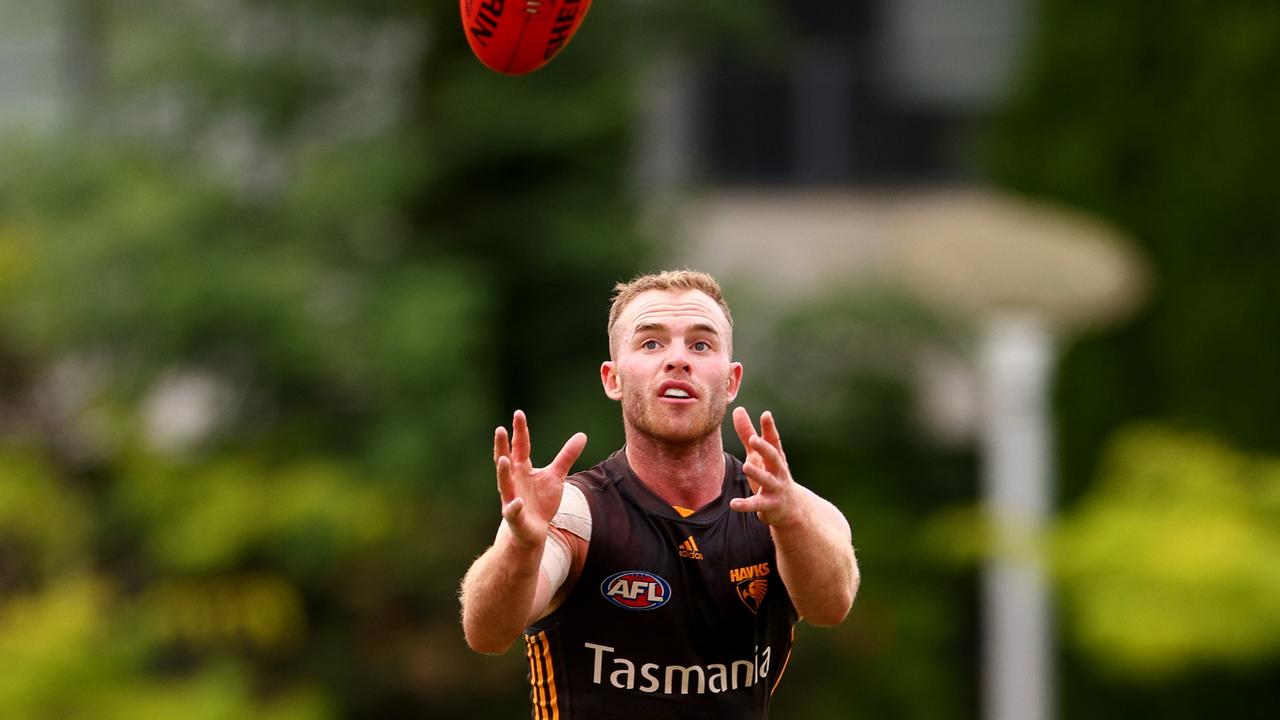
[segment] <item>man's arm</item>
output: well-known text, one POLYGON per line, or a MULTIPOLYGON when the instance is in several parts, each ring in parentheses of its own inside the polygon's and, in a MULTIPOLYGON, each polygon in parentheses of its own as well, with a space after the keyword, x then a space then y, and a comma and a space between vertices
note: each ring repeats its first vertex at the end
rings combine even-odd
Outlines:
POLYGON ((509 532, 500 532, 494 544, 474 562, 464 578, 461 591, 462 619, 467 644, 475 651, 485 653, 504 653, 525 628, 539 617, 549 602, 554 590, 541 567, 544 544, 523 545, 509 532))
POLYGON ((774 419, 768 411, 761 416, 761 435, 757 434, 745 409, 736 407, 733 417, 735 429, 749 453, 743 468, 755 493, 752 497, 733 499, 731 509, 741 512, 755 512, 762 521, 769 525, 776 549, 779 574, 799 614, 813 625, 835 625, 843 620, 851 608, 860 580, 848 522, 836 507, 792 479, 774 419))
POLYGON ((518 638, 523 629, 547 611, 560 582, 553 583, 542 569, 552 519, 560 505, 568 472, 586 444, 586 436, 580 432, 568 440, 550 465, 540 469, 533 468, 529 460, 530 442, 527 423, 523 413, 517 410, 514 417, 510 444, 504 427, 495 431, 494 452, 504 522, 493 545, 474 562, 464 579, 461 590, 462 622, 467 643, 475 651, 489 653, 503 652, 518 638))

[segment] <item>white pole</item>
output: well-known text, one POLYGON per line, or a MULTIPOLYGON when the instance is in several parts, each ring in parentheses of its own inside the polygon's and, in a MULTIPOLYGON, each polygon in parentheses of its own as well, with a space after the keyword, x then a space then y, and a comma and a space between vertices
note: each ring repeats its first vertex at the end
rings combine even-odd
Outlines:
POLYGON ((980 358, 980 370, 985 404, 982 433, 985 490, 989 514, 997 526, 997 551, 988 563, 984 578, 984 649, 985 719, 990 720, 1050 720, 1053 714, 1051 621, 1044 573, 1030 544, 1044 529, 1051 505, 1051 461, 1049 397, 1053 342, 1046 324, 1037 316, 1005 314, 992 317, 985 326, 980 358))

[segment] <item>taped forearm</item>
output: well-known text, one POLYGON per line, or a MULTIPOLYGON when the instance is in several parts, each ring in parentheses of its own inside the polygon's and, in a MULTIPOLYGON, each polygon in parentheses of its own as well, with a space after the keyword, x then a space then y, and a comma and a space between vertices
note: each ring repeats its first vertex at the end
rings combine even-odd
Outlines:
POLYGON ((569 534, 589 542, 591 534, 591 519, 589 507, 581 489, 572 484, 567 484, 557 513, 551 521, 545 541, 535 552, 517 545, 505 521, 500 526, 493 546, 475 562, 464 580, 462 594, 464 632, 471 647, 480 652, 502 652, 516 639, 527 625, 545 614, 553 598, 569 576, 574 562, 574 550, 569 534))

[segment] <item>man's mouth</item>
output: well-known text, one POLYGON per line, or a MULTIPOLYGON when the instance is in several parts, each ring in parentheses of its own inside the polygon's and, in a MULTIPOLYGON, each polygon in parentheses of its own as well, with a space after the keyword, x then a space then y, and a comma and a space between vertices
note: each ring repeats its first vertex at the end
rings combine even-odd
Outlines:
POLYGON ((675 381, 666 381, 659 388, 659 396, 665 399, 682 400, 695 400, 697 396, 692 386, 686 383, 675 381))

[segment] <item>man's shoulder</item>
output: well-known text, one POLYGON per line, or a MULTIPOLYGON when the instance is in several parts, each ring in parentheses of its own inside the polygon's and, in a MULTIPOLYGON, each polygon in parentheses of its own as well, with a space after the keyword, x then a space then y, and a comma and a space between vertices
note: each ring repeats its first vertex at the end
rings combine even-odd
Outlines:
POLYGON ((604 492, 617 483, 623 475, 624 467, 619 463, 625 463, 622 451, 619 450, 592 467, 569 476, 567 480, 588 493, 599 493, 604 492))

